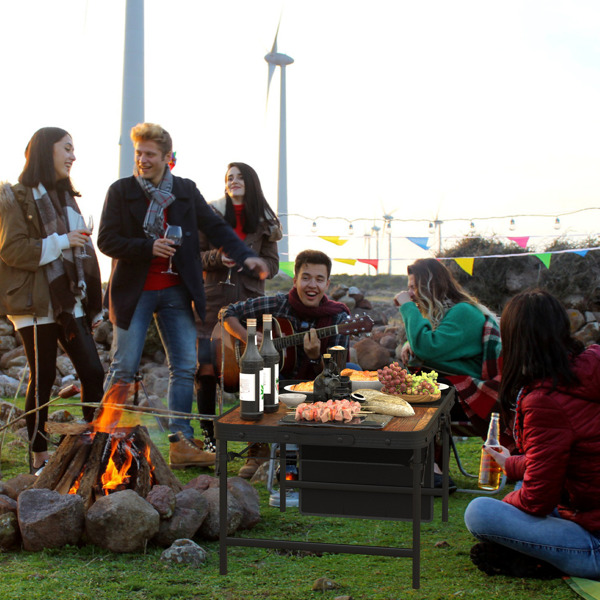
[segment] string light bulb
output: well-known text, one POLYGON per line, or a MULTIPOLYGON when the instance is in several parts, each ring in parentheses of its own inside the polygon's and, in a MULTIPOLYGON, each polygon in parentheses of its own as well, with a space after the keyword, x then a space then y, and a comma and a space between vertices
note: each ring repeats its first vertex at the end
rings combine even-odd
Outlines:
POLYGON ((430 222, 428 228, 429 226, 429 233, 432 234, 434 232, 435 228, 435 226, 433 222, 430 222))
POLYGON ((316 221, 313 221, 311 228, 311 232, 314 233, 317 231, 317 225, 316 221))
POLYGON ((353 235, 354 233, 354 227, 352 223, 349 224, 348 233, 349 235, 353 235))
POLYGON ((510 231, 514 231, 516 229, 516 225, 515 220, 514 218, 510 220, 510 222, 509 227, 510 231))
POLYGON ((559 230, 561 227, 561 223, 559 218, 557 217, 555 220, 555 221, 553 226, 555 230, 559 230))
POLYGON ((470 223, 470 229, 473 230, 475 229, 475 224, 472 220, 470 223))

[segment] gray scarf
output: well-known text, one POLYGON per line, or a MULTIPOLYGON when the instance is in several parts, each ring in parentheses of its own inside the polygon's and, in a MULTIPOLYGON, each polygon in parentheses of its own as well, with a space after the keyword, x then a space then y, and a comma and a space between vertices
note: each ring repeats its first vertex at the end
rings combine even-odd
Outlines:
POLYGON ((163 237, 165 229, 164 226, 164 212, 171 203, 175 201, 175 197, 172 193, 173 181, 173 177, 169 168, 165 166, 165 172, 158 188, 154 186, 150 180, 139 176, 136 164, 134 171, 134 175, 145 195, 149 201, 149 205, 144 219, 143 228, 148 238, 153 239, 157 239, 163 237))

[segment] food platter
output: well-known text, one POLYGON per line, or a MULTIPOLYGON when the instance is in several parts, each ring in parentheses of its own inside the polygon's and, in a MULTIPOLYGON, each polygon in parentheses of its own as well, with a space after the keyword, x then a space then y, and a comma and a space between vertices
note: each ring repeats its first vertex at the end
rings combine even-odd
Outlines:
POLYGON ((431 403, 439 401, 441 397, 441 393, 439 393, 434 395, 428 394, 411 395, 405 394, 400 394, 399 396, 411 404, 422 404, 431 403))

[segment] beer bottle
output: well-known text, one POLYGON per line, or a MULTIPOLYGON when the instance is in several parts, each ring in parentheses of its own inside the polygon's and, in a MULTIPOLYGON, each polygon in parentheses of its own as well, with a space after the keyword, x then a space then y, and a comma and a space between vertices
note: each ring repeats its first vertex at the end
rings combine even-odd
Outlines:
POLYGON ((240 411, 240 416, 242 420, 255 421, 262 419, 264 409, 263 360, 256 345, 256 327, 257 323, 256 319, 247 319, 247 342, 245 350, 240 360, 240 379, 239 383, 240 411))
POLYGON ((260 349, 260 354, 264 363, 263 373, 264 383, 264 413, 270 413, 278 411, 279 395, 279 354, 273 343, 272 334, 272 315, 266 313, 263 317, 263 337, 260 349))
MULTIPOLYGON (((480 466, 478 484, 480 489, 493 491, 499 488, 502 475, 502 469, 494 459, 482 448, 481 453, 480 466)), ((491 413, 491 418, 488 430, 487 438, 484 445, 495 449, 499 449, 499 413, 491 413)))

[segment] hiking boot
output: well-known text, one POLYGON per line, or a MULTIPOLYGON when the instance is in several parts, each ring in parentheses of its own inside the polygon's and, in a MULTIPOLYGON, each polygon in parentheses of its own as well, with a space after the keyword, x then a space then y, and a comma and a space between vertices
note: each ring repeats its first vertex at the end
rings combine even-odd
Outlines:
POLYGON ((264 461, 269 459, 270 455, 270 449, 268 444, 264 443, 254 443, 249 446, 246 463, 241 467, 237 475, 245 479, 249 479, 253 476, 264 461))
POLYGON ((499 544, 488 542, 480 542, 472 547, 470 551, 470 557, 475 567, 489 575, 504 575, 521 578, 550 579, 562 578, 563 573, 550 564, 542 560, 531 557, 499 544))
POLYGON ((194 441, 187 438, 179 432, 169 435, 170 448, 169 453, 169 464, 171 468, 182 468, 190 466, 206 467, 215 465, 215 454, 202 450, 194 441))

